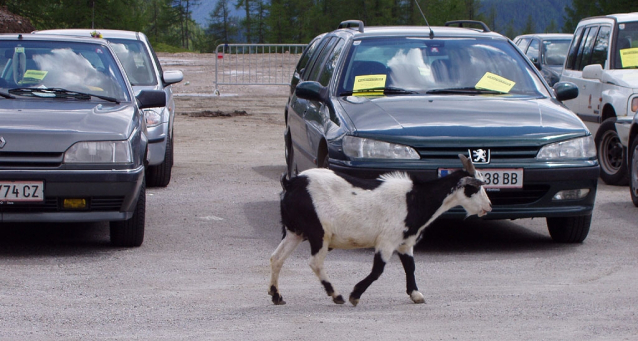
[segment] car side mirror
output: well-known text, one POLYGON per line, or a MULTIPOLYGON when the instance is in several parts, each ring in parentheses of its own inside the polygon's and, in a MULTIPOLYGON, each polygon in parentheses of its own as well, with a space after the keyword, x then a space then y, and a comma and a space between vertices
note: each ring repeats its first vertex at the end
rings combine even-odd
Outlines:
POLYGON ((600 64, 593 64, 585 66, 585 67, 582 72, 582 77, 586 79, 593 79, 602 80, 603 72, 602 65, 600 64))
POLYGON ((157 107, 162 107, 166 106, 166 95, 164 91, 158 90, 142 90, 136 97, 139 108, 141 109, 157 107))
POLYGON ((305 81, 299 83, 296 88, 295 91, 296 96, 303 99, 324 102, 327 100, 327 88, 323 86, 319 83, 315 81, 305 81))
POLYGON ((558 82, 553 86, 556 96, 557 100, 561 101, 570 100, 578 97, 579 92, 577 87, 574 83, 568 82, 558 82))
POLYGON ((183 75, 182 71, 176 70, 171 70, 167 71, 164 71, 162 77, 165 84, 168 85, 180 82, 183 80, 183 75))

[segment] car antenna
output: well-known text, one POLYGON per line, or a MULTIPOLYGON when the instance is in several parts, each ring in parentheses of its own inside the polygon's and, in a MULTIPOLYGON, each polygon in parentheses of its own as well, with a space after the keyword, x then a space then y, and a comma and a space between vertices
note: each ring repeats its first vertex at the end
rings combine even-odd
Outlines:
POLYGON ((417 0, 414 0, 419 10, 427 25, 430 31, 430 36, 429 34, 430 39, 432 39, 434 38, 434 34, 433 31, 430 26, 419 4, 417 0))

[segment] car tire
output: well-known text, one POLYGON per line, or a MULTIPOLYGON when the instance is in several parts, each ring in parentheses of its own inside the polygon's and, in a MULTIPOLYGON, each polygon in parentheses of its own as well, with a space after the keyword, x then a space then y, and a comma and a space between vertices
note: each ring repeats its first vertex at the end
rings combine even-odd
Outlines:
POLYGON ((629 150, 631 153, 631 159, 628 165, 629 179, 629 183, 630 193, 632 201, 637 208, 638 206, 638 138, 634 138, 631 145, 629 150))
POLYGON ((326 153, 323 157, 321 162, 320 167, 323 168, 329 169, 329 155, 326 153))
POLYGON ((284 134, 285 146, 285 159, 287 167, 286 169, 288 178, 290 178, 296 174, 294 163, 294 150, 292 146, 292 139, 289 127, 284 134))
POLYGON ((161 164, 154 166, 149 166, 147 169, 147 183, 149 187, 166 187, 170 183, 173 163, 173 139, 169 136, 166 146, 164 160, 161 164))
POLYGON ((145 182, 143 182, 140 191, 133 216, 129 219, 124 221, 110 221, 110 241, 113 246, 122 247, 138 247, 142 245, 144 237, 145 227, 145 206, 146 201, 145 188, 145 182))
POLYGON ((547 217, 546 220, 549 232, 551 237, 555 242, 564 243, 580 243, 584 241, 589 233, 592 216, 590 215, 582 215, 584 216, 562 217, 547 217))
POLYGON ((602 123, 599 128, 596 137, 596 145, 601 172, 600 177, 607 185, 627 185, 629 181, 627 169, 627 164, 625 156, 626 150, 621 143, 615 127, 616 118, 609 118, 602 123))

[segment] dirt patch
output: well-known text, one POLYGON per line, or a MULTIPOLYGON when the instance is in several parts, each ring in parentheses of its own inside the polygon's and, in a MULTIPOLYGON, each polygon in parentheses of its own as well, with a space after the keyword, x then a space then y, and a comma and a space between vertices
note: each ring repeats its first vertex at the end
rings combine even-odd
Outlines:
POLYGON ((193 117, 229 117, 244 116, 248 115, 246 111, 241 110, 230 111, 228 112, 219 110, 213 111, 207 110, 203 110, 205 111, 197 112, 192 112, 187 114, 188 116, 193 117))
POLYGON ((0 9, 0 33, 29 33, 35 30, 35 27, 31 23, 29 19, 16 15, 12 13, 8 12, 6 7, 2 6, 0 9))

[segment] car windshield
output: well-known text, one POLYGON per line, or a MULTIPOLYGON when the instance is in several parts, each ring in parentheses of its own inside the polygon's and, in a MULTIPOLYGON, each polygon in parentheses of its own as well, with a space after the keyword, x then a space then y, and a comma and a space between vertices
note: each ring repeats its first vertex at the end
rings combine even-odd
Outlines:
POLYGON ((339 95, 345 95, 386 90, 392 91, 383 93, 406 94, 414 93, 465 94, 520 94, 536 96, 550 96, 546 88, 524 59, 511 44, 504 40, 459 38, 454 39, 404 38, 393 37, 355 40, 342 70, 338 91, 339 95))
POLYGON ((157 79, 151 59, 150 55, 142 42, 137 40, 131 40, 106 38, 111 42, 116 53, 126 72, 132 86, 152 86, 157 85, 157 79))
POLYGON ((545 52, 543 56, 545 65, 563 66, 571 41, 572 40, 566 39, 549 39, 543 41, 544 50, 545 52))
POLYGON ((617 40, 615 46, 615 50, 614 55, 616 59, 615 65, 617 69, 638 68, 638 22, 630 22, 626 23, 618 23, 618 29, 617 40))
POLYGON ((126 83, 114 58, 107 47, 100 45, 75 42, 55 41, 6 41, 0 41, 0 67, 2 71, 0 78, 0 90, 5 94, 11 94, 19 96, 68 98, 82 99, 101 98, 117 101, 129 101, 129 97, 126 83))

